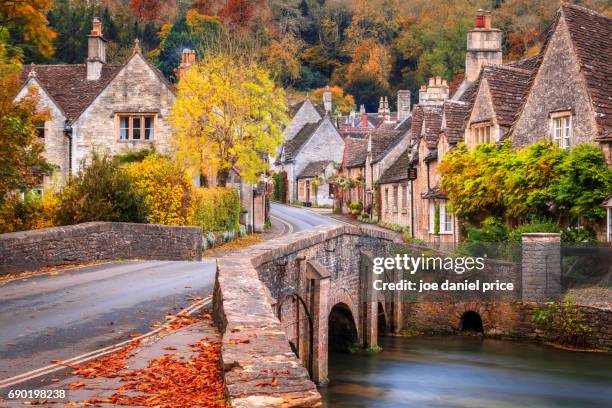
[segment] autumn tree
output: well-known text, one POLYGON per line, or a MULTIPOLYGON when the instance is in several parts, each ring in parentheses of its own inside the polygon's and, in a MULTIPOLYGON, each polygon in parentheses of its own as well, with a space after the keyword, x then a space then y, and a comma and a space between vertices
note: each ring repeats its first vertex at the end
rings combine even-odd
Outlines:
POLYGON ((55 36, 55 32, 47 26, 48 21, 46 15, 51 6, 52 0, 0 0, 0 33, 5 35, 10 31, 13 45, 19 47, 23 47, 31 44, 44 56, 49 57, 53 52, 52 40, 55 36))
POLYGON ((46 113, 37 111, 38 95, 33 91, 15 103, 15 97, 19 87, 19 72, 21 67, 17 60, 8 58, 6 48, 2 41, 2 35, 0 35, 0 206, 9 197, 11 192, 26 191, 40 184, 41 176, 52 171, 52 167, 43 158, 44 145, 38 141, 36 134, 36 126, 47 118, 46 113))
POLYGON ((217 175, 217 181, 220 186, 225 186, 231 170, 237 171, 246 181, 255 182, 258 175, 268 169, 267 156, 275 153, 275 149, 282 141, 282 127, 287 121, 285 100, 283 90, 278 88, 270 77, 269 72, 254 61, 225 54, 208 55, 182 77, 178 84, 178 96, 171 115, 171 122, 176 132, 176 147, 178 156, 201 174, 207 174, 211 168, 217 175))
POLYGON ((161 7, 161 0, 129 0, 129 6, 132 11, 137 19, 142 22, 149 21, 158 20, 161 7))
MULTIPOLYGON (((351 112, 355 107, 355 101, 352 95, 346 94, 342 88, 337 86, 333 86, 328 89, 332 95, 332 104, 334 111, 343 114, 347 114, 351 112)), ((323 94, 327 89, 323 87, 314 90, 312 94, 312 101, 317 104, 323 104, 323 94)))

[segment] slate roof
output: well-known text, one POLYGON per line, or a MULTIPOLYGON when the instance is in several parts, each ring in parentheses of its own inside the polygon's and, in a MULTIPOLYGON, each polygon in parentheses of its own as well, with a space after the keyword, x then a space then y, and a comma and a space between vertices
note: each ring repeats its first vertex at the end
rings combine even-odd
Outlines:
POLYGON ((383 174, 380 179, 380 183, 384 184, 400 182, 408 179, 408 169, 410 165, 409 149, 406 149, 398 158, 383 174))
POLYGON ((483 67, 478 81, 481 82, 483 77, 487 80, 497 121, 499 125, 508 127, 513 124, 518 114, 526 96, 534 70, 528 70, 509 65, 488 65, 483 67))
POLYGON ((322 119, 317 122, 305 124, 302 128, 294 137, 287 141, 285 143, 283 147, 285 161, 289 161, 293 159, 297 154, 301 148, 317 130, 324 119, 322 119))
POLYGON ((596 12, 579 6, 562 3, 560 10, 566 21, 573 44, 581 66, 581 72, 586 81, 587 87, 593 103, 600 135, 608 133, 612 126, 612 19, 596 12))
POLYGON ((331 162, 329 159, 325 161, 318 161, 309 163, 304 169, 296 178, 313 178, 317 177, 323 173, 331 162))
MULTIPOLYGON (((78 118, 83 111, 87 108, 111 81, 121 69, 124 65, 106 64, 103 65, 100 79, 95 81, 87 81, 87 64, 63 64, 61 65, 35 65, 34 70, 37 80, 64 113, 69 121, 73 121, 78 118)), ((22 83, 25 83, 33 66, 26 66, 22 71, 20 79, 22 83)))
POLYGON ((432 148, 436 148, 442 123, 442 107, 424 107, 424 132, 423 136, 427 143, 428 147, 432 148))
POLYGON ((398 144, 405 133, 399 130, 383 128, 379 128, 374 130, 369 134, 372 141, 371 149, 372 157, 372 163, 376 163, 384 158, 388 151, 398 144))
POLYGON ((360 139, 348 137, 344 140, 344 144, 343 167, 350 168, 361 167, 365 164, 367 153, 368 139, 360 139))
POLYGON ((464 123, 470 109, 469 104, 456 101, 448 100, 444 103, 443 110, 443 114, 445 122, 445 127, 440 131, 444 131, 447 141, 453 144, 463 141, 464 129, 464 123))

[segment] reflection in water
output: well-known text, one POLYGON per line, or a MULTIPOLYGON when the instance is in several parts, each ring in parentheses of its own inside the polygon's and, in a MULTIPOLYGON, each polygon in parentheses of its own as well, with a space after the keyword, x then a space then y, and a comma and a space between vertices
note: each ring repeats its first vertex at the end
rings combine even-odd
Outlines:
POLYGON ((437 407, 501 408, 514 407, 574 407, 578 408, 612 407, 612 355, 604 353, 579 353, 553 349, 536 344, 457 336, 453 337, 415 337, 411 338, 389 337, 381 338, 380 343, 384 350, 381 354, 369 357, 330 353, 329 385, 320 389, 327 407, 332 408, 392 407, 437 407))

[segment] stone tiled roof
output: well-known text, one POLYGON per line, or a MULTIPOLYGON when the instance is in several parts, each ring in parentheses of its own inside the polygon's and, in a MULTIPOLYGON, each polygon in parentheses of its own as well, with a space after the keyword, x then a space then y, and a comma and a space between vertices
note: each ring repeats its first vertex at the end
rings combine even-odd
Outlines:
POLYGON ((482 78, 486 78, 488 84, 497 121, 500 126, 511 126, 514 122, 526 96, 534 70, 521 69, 510 65, 487 65, 482 70, 478 82, 482 82, 482 78))
POLYGON ((317 122, 305 124, 299 132, 291 139, 285 142, 283 148, 285 161, 293 160, 301 148, 317 130, 324 119, 322 119, 317 122))
POLYGON ((318 161, 309 163, 304 169, 296 178, 312 178, 317 177, 323 173, 331 162, 331 161, 327 160, 325 161, 318 161))
POLYGON ((370 137, 372 141, 372 163, 376 163, 384 158, 388 151, 398 144, 405 133, 399 130, 383 128, 378 128, 370 133, 370 137))
POLYGON ((438 107, 424 107, 424 133, 423 135, 427 141, 429 146, 433 141, 434 147, 437 142, 442 123, 442 108, 438 107))
MULTIPOLYGON (((61 65, 37 65, 33 67, 37 80, 64 113, 69 121, 77 119, 80 115, 94 100, 111 81, 121 69, 124 65, 107 64, 103 65, 100 80, 92 81, 87 80, 87 69, 86 64, 63 64, 61 65)), ((24 67, 21 76, 21 80, 23 84, 27 81, 32 65, 24 67)))
POLYGON ((443 113, 445 121, 445 128, 440 130, 445 131, 445 135, 449 143, 457 143, 463 141, 464 129, 465 120, 469 112, 469 104, 460 102, 448 100, 444 104, 443 109, 443 113))
POLYGON ((360 139, 348 137, 344 140, 344 145, 343 166, 347 168, 351 168, 360 167, 364 165, 366 160, 367 153, 368 139, 360 139))
POLYGON ((408 179, 408 169, 410 166, 410 162, 409 151, 407 148, 398 158, 383 174, 380 179, 380 184, 385 184, 399 182, 403 181, 408 179))
POLYGON ((600 134, 604 134, 612 128, 612 19, 588 9, 579 6, 562 3, 560 11, 566 20, 572 42, 581 66, 581 72, 585 79, 589 93, 592 99, 600 134))

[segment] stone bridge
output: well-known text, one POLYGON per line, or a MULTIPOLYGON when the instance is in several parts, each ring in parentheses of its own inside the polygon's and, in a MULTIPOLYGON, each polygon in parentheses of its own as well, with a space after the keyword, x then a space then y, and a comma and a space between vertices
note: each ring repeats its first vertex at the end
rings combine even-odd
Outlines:
MULTIPOLYGON (((385 295, 370 292, 375 276, 372 272, 372 259, 391 255, 400 248, 401 238, 398 234, 367 226, 325 226, 268 241, 233 255, 219 259, 214 303, 216 320, 223 334, 222 359, 227 395, 232 405, 240 407, 265 406, 278 407, 319 406, 321 398, 315 386, 326 382, 328 370, 328 350, 356 344, 364 348, 376 346, 379 329, 390 332, 455 333, 470 324, 486 333, 522 337, 536 336, 530 318, 535 302, 543 294, 552 299, 560 294, 559 234, 534 234, 523 237, 522 264, 490 260, 484 273, 489 279, 514 277, 521 299, 486 299, 458 301, 454 299, 416 299, 412 301, 399 298, 401 290, 385 295)), ((400 271, 392 270, 376 278, 388 282, 401 280, 400 271)), ((413 247, 415 251, 423 252, 427 248, 413 247)))

